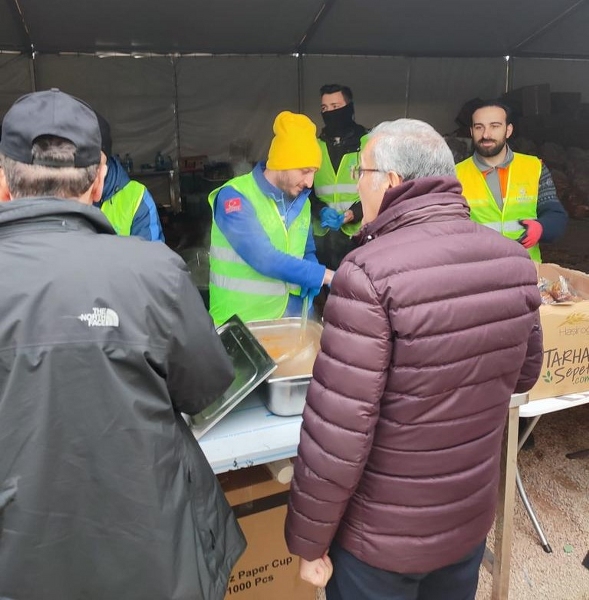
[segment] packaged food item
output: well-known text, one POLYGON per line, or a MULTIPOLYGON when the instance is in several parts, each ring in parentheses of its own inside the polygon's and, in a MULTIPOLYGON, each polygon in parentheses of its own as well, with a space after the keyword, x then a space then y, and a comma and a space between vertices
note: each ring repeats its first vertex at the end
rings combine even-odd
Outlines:
POLYGON ((539 277, 538 286, 543 304, 556 304, 578 302, 582 300, 571 287, 570 283, 563 275, 559 275, 557 280, 551 281, 543 277, 539 277))
POLYGON ((557 303, 566 302, 572 301, 573 295, 570 291, 568 282, 564 276, 560 275, 558 280, 552 283, 549 290, 551 295, 556 301, 557 303))

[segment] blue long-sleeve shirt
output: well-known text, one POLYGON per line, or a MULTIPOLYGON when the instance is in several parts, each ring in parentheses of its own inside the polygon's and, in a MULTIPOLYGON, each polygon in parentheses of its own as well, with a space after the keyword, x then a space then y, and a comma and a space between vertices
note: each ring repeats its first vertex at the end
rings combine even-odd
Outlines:
MULTIPOLYGON (((140 237, 148 241, 165 241, 161 224, 155 202, 149 191, 145 187, 140 204, 133 218, 130 231, 130 235, 140 237)), ((102 204, 123 188, 130 182, 130 178, 119 161, 114 157, 109 157, 107 163, 108 170, 106 176, 101 200, 93 205, 100 208, 102 204)))
MULTIPOLYGON (((315 246, 311 226, 309 230, 303 259, 301 259, 280 251, 273 245, 258 219, 254 208, 250 201, 233 187, 227 186, 220 190, 214 202, 213 211, 215 222, 232 247, 242 259, 258 272, 266 276, 307 288, 320 288, 325 274, 326 267, 318 263, 315 253, 315 246), (240 198, 240 210, 225 211, 225 201, 240 198)), ((310 189, 306 189, 293 200, 288 198, 284 192, 270 183, 264 176, 265 163, 258 163, 253 170, 253 176, 256 183, 267 198, 275 202, 280 215, 287 229, 300 213, 308 199, 310 189)), ((301 297, 290 294, 284 316, 300 316, 302 308, 301 297)))

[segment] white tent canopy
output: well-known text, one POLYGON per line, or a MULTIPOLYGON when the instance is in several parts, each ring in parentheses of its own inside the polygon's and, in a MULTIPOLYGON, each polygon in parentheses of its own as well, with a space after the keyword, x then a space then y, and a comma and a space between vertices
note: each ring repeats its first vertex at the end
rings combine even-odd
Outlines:
POLYGON ((490 4, 467 0, 108 0, 97 2, 82 0, 0 0, 0 116, 20 94, 54 86, 85 99, 111 122, 115 152, 132 154, 136 164, 152 162, 156 151, 176 156, 205 154, 214 159, 226 158, 231 141, 247 139, 252 143, 252 159, 263 157, 270 141, 272 120, 281 109, 305 112, 320 126, 318 89, 323 83, 339 82, 354 89, 357 121, 367 126, 403 116, 425 119, 445 134, 457 128, 454 120, 462 104, 473 97, 496 97, 509 88, 549 82, 552 91, 578 91, 589 102, 589 2, 585 0, 496 0, 490 4))

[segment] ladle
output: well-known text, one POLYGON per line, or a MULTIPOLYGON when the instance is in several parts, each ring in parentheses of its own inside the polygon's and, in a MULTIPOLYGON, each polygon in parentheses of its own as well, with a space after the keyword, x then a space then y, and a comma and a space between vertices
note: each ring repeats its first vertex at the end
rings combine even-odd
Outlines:
POLYGON ((305 339, 307 326, 308 317, 309 301, 309 296, 310 295, 306 294, 303 300, 301 320, 301 328, 300 333, 299 344, 302 348, 303 343, 305 339))
POLYGON ((312 345, 312 341, 306 340, 306 334, 308 317, 309 297, 305 296, 303 300, 302 307, 301 322, 299 334, 298 343, 295 347, 279 356, 274 360, 277 365, 287 360, 293 359, 296 355, 301 353, 312 345))

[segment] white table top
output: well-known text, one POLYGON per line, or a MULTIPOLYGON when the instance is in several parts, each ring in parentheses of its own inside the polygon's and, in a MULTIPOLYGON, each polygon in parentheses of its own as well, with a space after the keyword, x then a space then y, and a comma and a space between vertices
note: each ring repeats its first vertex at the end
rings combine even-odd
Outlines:
POLYGON ((255 390, 203 436, 198 442, 215 473, 222 473, 227 471, 266 463, 295 456, 300 436, 300 430, 302 419, 300 415, 289 417, 274 416, 263 404, 256 390, 255 390))
POLYGON ((530 401, 530 402, 519 407, 519 413, 521 417, 532 417, 562 410, 589 403, 589 391, 585 392, 577 393, 530 401))
MULTIPOLYGON (((214 472, 219 473, 296 456, 300 436, 301 416, 283 417, 274 415, 266 409, 259 394, 259 390, 255 390, 200 439, 199 443, 214 472)), ((589 391, 582 393, 572 394, 532 401, 519 406, 519 416, 524 417, 532 417, 589 403, 589 391)), ((525 394, 513 394, 511 406, 516 406, 527 399, 525 394)))

